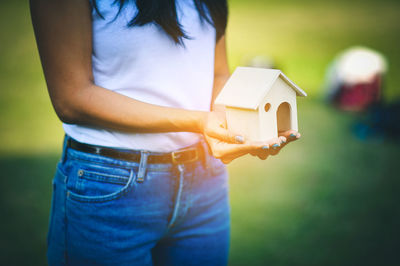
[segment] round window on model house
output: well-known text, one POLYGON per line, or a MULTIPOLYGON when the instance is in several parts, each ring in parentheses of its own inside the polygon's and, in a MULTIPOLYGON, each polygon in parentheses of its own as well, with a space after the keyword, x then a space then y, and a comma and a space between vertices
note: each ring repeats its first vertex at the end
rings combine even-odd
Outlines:
POLYGON ((271 106, 271 104, 270 103, 266 103, 264 107, 265 112, 268 112, 270 110, 271 106))

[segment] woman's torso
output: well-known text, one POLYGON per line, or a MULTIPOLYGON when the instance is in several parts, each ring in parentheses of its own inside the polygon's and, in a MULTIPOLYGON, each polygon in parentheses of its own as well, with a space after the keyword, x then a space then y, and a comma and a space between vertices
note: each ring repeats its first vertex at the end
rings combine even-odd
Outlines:
MULTIPOLYGON (((141 101, 162 106, 196 110, 209 111, 212 92, 214 65, 215 31, 213 27, 205 21, 201 21, 193 2, 189 0, 177 0, 177 12, 179 21, 183 29, 191 39, 183 39, 184 45, 178 45, 158 26, 154 24, 148 24, 143 26, 127 27, 128 22, 133 18, 137 11, 136 7, 132 4, 126 4, 116 18, 119 8, 113 0, 98 1, 98 7, 104 19, 100 18, 94 10, 92 15, 93 41, 92 66, 95 84, 102 87, 141 101)), ((64 130, 69 136, 81 142, 104 146, 133 149, 167 152, 188 146, 198 141, 198 134, 186 132, 156 133, 147 134, 127 133, 106 129, 79 125, 63 124, 64 130)))

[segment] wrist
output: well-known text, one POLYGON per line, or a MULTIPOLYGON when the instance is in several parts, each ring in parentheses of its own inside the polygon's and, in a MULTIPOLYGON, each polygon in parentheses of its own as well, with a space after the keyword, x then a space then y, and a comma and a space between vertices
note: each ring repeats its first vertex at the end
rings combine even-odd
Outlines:
POLYGON ((196 113, 198 114, 197 115, 195 129, 196 127, 195 132, 198 133, 203 133, 205 128, 206 123, 209 113, 210 112, 200 111, 196 113))

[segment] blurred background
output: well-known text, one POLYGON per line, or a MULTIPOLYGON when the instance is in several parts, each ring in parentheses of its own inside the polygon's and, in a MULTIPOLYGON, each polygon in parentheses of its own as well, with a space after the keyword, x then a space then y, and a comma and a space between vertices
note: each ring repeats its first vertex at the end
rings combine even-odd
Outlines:
MULTIPOLYGON (((309 94, 308 98, 298 98, 299 129, 302 134, 301 140, 288 146, 278 156, 263 162, 248 156, 229 164, 232 218, 230 265, 400 265, 399 246, 400 202, 399 161, 400 155, 398 102, 400 95, 400 2, 387 0, 337 1, 295 0, 231 0, 229 23, 227 33, 229 60, 231 70, 240 65, 262 65, 280 68, 290 78, 309 94), (336 98, 328 97, 334 91, 359 88, 357 83, 349 84, 342 80, 331 81, 329 74, 338 68, 341 52, 355 46, 367 47, 379 53, 386 67, 378 74, 379 84, 361 84, 378 92, 378 98, 359 106, 357 100, 349 107, 336 93, 336 98)), ((45 265, 46 235, 51 196, 51 182, 60 153, 63 136, 62 127, 53 110, 47 93, 30 21, 28 1, 2 0, 0 4, 0 240, 0 265, 45 265)))

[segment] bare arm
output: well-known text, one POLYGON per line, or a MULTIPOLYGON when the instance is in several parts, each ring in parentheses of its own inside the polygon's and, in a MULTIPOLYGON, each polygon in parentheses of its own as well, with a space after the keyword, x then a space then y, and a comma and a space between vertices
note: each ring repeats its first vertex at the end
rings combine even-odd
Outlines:
POLYGON ((139 101, 95 85, 93 80, 91 60, 92 46, 91 10, 88 0, 30 0, 32 21, 49 93, 55 110, 60 120, 66 123, 90 125, 132 132, 157 132, 180 131, 203 132, 203 124, 207 116, 207 112, 193 111, 158 106, 139 101))
POLYGON ((220 39, 217 43, 215 48, 214 75, 214 80, 212 100, 212 110, 215 107, 213 103, 227 81, 229 79, 230 75, 227 59, 226 44, 226 42, 225 35, 220 38, 220 39))

